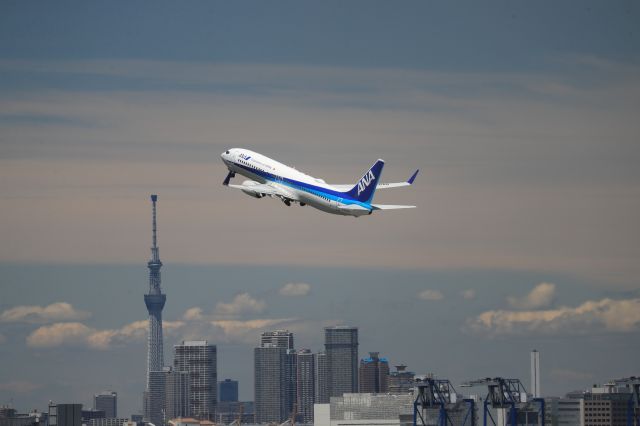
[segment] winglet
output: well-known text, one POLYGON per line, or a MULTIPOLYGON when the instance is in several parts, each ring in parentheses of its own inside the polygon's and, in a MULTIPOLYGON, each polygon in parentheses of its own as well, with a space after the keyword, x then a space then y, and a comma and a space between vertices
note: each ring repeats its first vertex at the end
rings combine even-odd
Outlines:
POLYGON ((407 183, 411 185, 414 181, 419 172, 419 169, 417 169, 412 176, 408 179, 407 183))

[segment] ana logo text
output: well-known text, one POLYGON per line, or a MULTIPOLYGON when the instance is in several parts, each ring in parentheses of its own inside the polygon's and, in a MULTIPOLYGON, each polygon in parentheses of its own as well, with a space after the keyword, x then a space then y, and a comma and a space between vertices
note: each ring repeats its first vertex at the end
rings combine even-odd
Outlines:
POLYGON ((369 172, 361 178, 361 179, 358 183, 358 196, 368 187, 373 180, 375 180, 375 176, 370 169, 369 172))

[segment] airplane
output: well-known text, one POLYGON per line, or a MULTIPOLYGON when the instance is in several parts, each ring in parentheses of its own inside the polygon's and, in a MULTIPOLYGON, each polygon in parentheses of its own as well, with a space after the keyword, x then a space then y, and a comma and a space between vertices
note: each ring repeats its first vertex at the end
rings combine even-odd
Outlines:
POLYGON ((281 199, 287 207, 296 202, 301 206, 309 205, 324 212, 339 215, 359 217, 365 215, 371 215, 374 211, 414 208, 417 206, 405 205, 385 205, 372 203, 375 190, 408 186, 412 185, 419 171, 415 171, 407 181, 395 183, 378 183, 385 162, 379 158, 373 165, 355 184, 341 185, 329 185, 322 179, 315 178, 263 155, 247 149, 233 148, 221 153, 222 160, 228 169, 228 174, 223 182, 224 186, 240 190, 244 193, 256 198, 270 197, 281 199), (239 185, 230 184, 231 180, 237 174, 250 178, 239 185))

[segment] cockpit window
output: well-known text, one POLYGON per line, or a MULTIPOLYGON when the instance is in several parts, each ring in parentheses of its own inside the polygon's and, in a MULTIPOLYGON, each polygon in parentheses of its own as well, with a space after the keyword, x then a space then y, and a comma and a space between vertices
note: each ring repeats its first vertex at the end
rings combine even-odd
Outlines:
POLYGON ((230 150, 229 152, 227 149, 226 154, 230 154, 230 150))

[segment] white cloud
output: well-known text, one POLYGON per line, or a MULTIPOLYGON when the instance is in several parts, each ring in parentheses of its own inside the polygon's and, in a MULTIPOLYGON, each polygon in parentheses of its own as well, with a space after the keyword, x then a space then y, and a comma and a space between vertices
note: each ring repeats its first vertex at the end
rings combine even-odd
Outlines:
POLYGON ((35 390, 42 388, 43 386, 42 384, 32 383, 32 382, 17 380, 19 381, 12 381, 8 382, 0 383, 0 391, 6 391, 18 393, 29 393, 35 390))
POLYGON ((479 333, 487 334, 492 336, 540 334, 546 335, 585 334, 604 331, 609 332, 631 332, 640 329, 640 298, 624 300, 614 300, 606 298, 599 301, 588 301, 576 307, 560 307, 556 309, 519 311, 499 310, 486 311, 467 322, 467 329, 479 333))
POLYGON ((465 299, 470 300, 472 300, 476 298, 476 291, 473 289, 468 289, 460 292, 460 296, 465 299))
POLYGON ((309 294, 311 289, 310 285, 306 283, 288 283, 281 288, 280 287, 279 293, 284 296, 305 296, 309 294))
POLYGON ((525 296, 520 298, 511 296, 507 298, 508 303, 514 308, 519 309, 536 309, 550 306, 554 299, 556 287, 555 284, 543 282, 539 284, 525 296))
POLYGON ((57 302, 46 306, 28 305, 17 306, 4 311, 0 316, 0 322, 15 322, 38 323, 43 323, 63 321, 79 320, 84 319, 91 315, 87 312, 76 310, 72 305, 66 302, 57 302))
POLYGON ((222 318, 231 318, 239 316, 243 314, 256 313, 260 313, 264 311, 266 304, 264 301, 253 298, 250 294, 245 292, 237 295, 231 303, 223 303, 221 302, 216 305, 215 312, 215 316, 222 318))
POLYGON ((444 296, 440 291, 436 290, 429 289, 421 292, 418 296, 420 299, 425 300, 434 301, 441 300, 445 297, 444 296))
MULTIPOLYGON (((89 327, 79 322, 56 323, 39 327, 27 336, 27 344, 32 347, 44 348, 66 345, 85 346, 89 348, 103 350, 108 349, 114 345, 121 345, 129 342, 145 340, 148 328, 148 320, 140 320, 125 325, 118 329, 106 329, 102 330, 89 327)), ((174 334, 186 324, 182 321, 163 321, 163 330, 165 334, 174 334)))
POLYGON ((199 320, 203 319, 203 312, 201 308, 197 307, 192 307, 187 310, 183 315, 183 319, 186 321, 192 321, 199 320))
POLYGON ((222 340, 232 342, 255 343, 260 332, 269 329, 277 327, 283 327, 291 323, 297 322, 296 318, 282 318, 278 319, 254 319, 245 321, 233 320, 215 320, 210 323, 215 327, 222 333, 218 336, 222 340))
POLYGON ((57 323, 40 327, 31 333, 26 340, 28 345, 32 347, 54 347, 66 344, 80 344, 86 341, 87 337, 94 331, 82 323, 76 322, 69 322, 67 323, 57 323))

